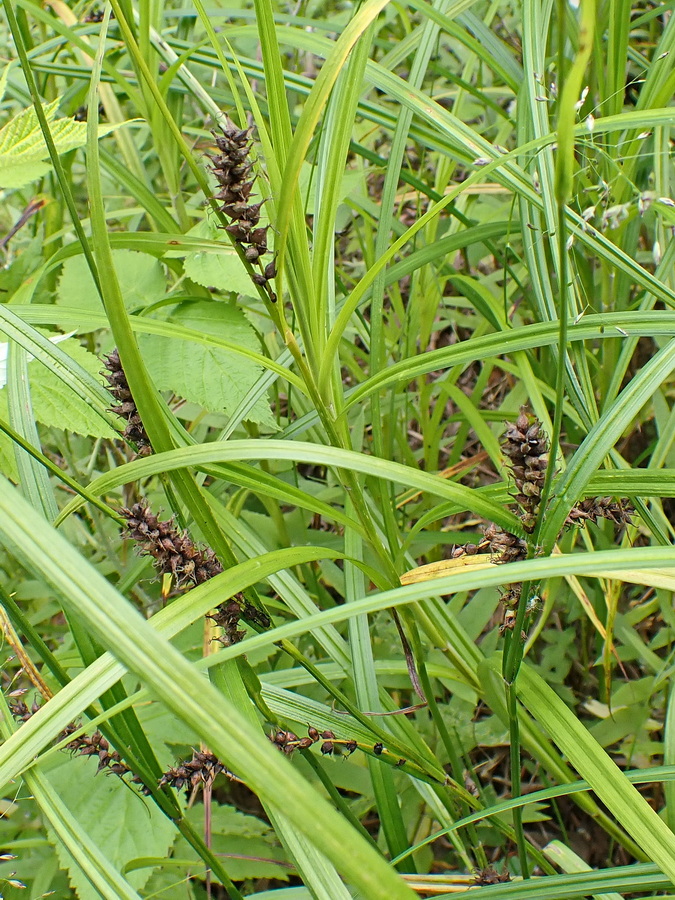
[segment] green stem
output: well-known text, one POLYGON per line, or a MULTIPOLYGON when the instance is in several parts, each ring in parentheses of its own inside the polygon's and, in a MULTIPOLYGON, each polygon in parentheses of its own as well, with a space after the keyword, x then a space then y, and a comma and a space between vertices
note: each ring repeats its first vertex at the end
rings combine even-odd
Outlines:
POLYGON ((37 84, 28 58, 23 37, 23 31, 19 26, 11 0, 2 0, 5 10, 8 22, 21 64, 21 69, 30 92, 36 114, 63 197, 69 212, 74 230, 77 236, 95 285, 100 296, 102 295, 98 269, 82 226, 79 214, 71 191, 43 109, 37 84))
MULTIPOLYGON (((502 672, 505 684, 507 709, 509 720, 509 742, 511 790, 513 798, 521 796, 521 746, 515 683, 523 659, 524 645, 523 633, 528 602, 532 591, 531 583, 522 583, 514 627, 507 632, 507 639, 503 659, 503 667, 502 672)), ((524 878, 529 878, 529 870, 527 858, 527 845, 523 829, 522 808, 518 807, 514 812, 513 824, 521 869, 524 878)), ((530 545, 530 556, 533 552, 535 545, 530 545)))
MULTIPOLYGON (((513 797, 519 797, 521 793, 521 768, 520 741, 517 700, 515 682, 507 685, 507 705, 509 716, 510 748, 510 764, 511 792, 513 797)), ((513 810, 513 823, 522 877, 529 878, 528 851, 523 829, 523 820, 522 816, 523 808, 519 806, 513 810)))
POLYGON ((375 841, 372 836, 354 814, 343 798, 340 794, 330 778, 325 771, 319 759, 309 750, 304 750, 301 755, 314 771, 336 808, 347 821, 360 833, 368 840, 368 842, 380 852, 375 841))
POLYGON ((538 538, 545 520, 547 503, 551 493, 553 479, 556 469, 555 462, 560 442, 565 391, 565 376, 567 357, 568 314, 569 304, 568 299, 568 261, 566 205, 564 201, 558 203, 558 233, 560 305, 559 314, 558 355, 556 372, 554 416, 550 440, 549 463, 547 467, 541 498, 537 523, 535 529, 535 543, 538 543, 538 538))
POLYGON ((558 214, 559 294, 560 299, 559 320, 558 357, 556 373, 556 393, 553 428, 551 436, 550 460, 542 493, 540 509, 535 535, 537 539, 542 528, 546 512, 547 501, 550 495, 560 437, 562 419, 567 355, 568 312, 569 306, 568 263, 566 206, 571 195, 573 186, 575 135, 575 119, 584 77, 592 51, 595 22, 595 0, 581 0, 577 53, 568 73, 564 74, 564 53, 566 6, 565 0, 558 0, 558 30, 559 34, 558 53, 558 83, 559 97, 557 131, 557 148, 554 187, 558 214))
POLYGON ((181 818, 175 821, 177 827, 183 836, 193 848, 211 871, 220 881, 227 893, 230 900, 246 900, 229 877, 218 859, 206 845, 199 834, 195 831, 187 819, 181 818))
MULTIPOLYGON (((399 576, 391 556, 380 540, 375 524, 370 514, 359 480, 353 472, 345 471, 339 475, 346 490, 352 498, 355 510, 360 520, 372 549, 377 555, 384 569, 383 573, 393 587, 400 585, 399 576)), ((292 333, 286 333, 285 342, 297 364, 311 400, 319 416, 329 441, 333 446, 343 449, 352 449, 344 417, 340 420, 344 425, 345 434, 340 435, 337 429, 335 420, 331 417, 305 359, 292 333)))
POLYGON ((38 449, 27 441, 6 422, 0 418, 0 431, 2 431, 43 466, 52 474, 85 500, 100 510, 106 515, 116 520, 120 525, 124 520, 110 507, 96 496, 90 493, 38 449))

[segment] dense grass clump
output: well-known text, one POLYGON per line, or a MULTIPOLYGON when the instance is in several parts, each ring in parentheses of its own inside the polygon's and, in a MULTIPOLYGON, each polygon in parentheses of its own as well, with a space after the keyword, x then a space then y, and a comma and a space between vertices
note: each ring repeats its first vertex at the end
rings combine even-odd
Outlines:
POLYGON ((675 892, 675 731, 673 695, 675 484, 675 202, 671 140, 675 20, 666 5, 442 2, 213 6, 111 0, 103 6, 4 0, 0 127, 0 332, 0 614, 4 634, 0 764, 0 891, 4 897, 320 900, 393 900, 463 893, 480 898, 670 896, 675 892))

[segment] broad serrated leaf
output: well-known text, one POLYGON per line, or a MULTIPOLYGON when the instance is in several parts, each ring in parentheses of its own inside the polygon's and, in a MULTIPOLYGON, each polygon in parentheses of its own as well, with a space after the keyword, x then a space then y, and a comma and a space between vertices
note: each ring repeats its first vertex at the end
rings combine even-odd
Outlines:
MULTIPOLYGON (((122 294, 128 309, 144 307, 163 298, 166 291, 166 278, 161 263, 154 257, 141 252, 124 249, 113 250, 113 259, 122 294)), ((101 312, 101 303, 84 256, 79 255, 66 260, 63 265, 58 285, 57 302, 70 307, 76 307, 101 312)))
MULTIPOLYGON (((284 852, 268 824, 253 816, 242 813, 233 807, 214 803, 212 807, 211 829, 213 850, 218 855, 230 877, 237 881, 246 879, 269 878, 287 880, 289 871, 284 852)), ((203 865, 193 849, 183 838, 179 837, 167 865, 155 870, 142 895, 148 897, 158 896, 165 900, 185 900, 185 885, 190 873, 194 876, 203 871, 203 865)), ((199 804, 186 811, 186 816, 196 830, 201 832, 204 828, 203 806, 199 804)))
POLYGON ((14 444, 8 436, 0 432, 0 470, 5 477, 17 484, 19 483, 19 476, 14 451, 14 444))
MULTIPOLYGON (((219 232, 215 223, 210 218, 205 218, 187 234, 212 240, 222 241, 222 248, 215 252, 196 252, 180 255, 184 256, 184 270, 186 276, 199 285, 248 296, 256 296, 256 290, 245 267, 222 231, 219 232)), ((171 251, 166 255, 177 256, 177 252, 171 251)))
POLYGON ((140 892, 142 897, 157 900, 186 900, 191 896, 186 891, 186 880, 185 869, 168 865, 160 870, 153 870, 152 878, 148 882, 145 890, 140 892))
MULTIPOLYGON (((70 431, 81 435, 114 439, 119 436, 113 429, 107 426, 103 418, 95 412, 87 402, 68 388, 66 384, 44 365, 34 364, 29 367, 31 394, 34 413, 37 421, 46 426, 70 431)), ((106 384, 100 373, 102 366, 98 357, 82 348, 76 339, 66 339, 60 347, 74 360, 101 383, 106 384)), ((1 403, 6 409, 5 389, 0 391, 1 403)))
MULTIPOLYGON (((43 175, 50 169, 49 152, 33 107, 29 107, 16 114, 0 131, 0 187, 10 188, 18 188, 43 175)), ((78 122, 71 118, 54 118, 60 101, 57 99, 44 107, 44 112, 48 122, 54 143, 59 154, 84 146, 86 142, 87 122, 78 122)), ((118 127, 120 123, 99 125, 99 137, 104 136, 118 127)))
MULTIPOLYGON (((261 878, 265 877, 286 880, 291 866, 273 831, 268 824, 254 816, 245 814, 233 807, 214 803, 212 809, 211 829, 213 851, 223 862, 230 877, 237 881, 252 878, 261 878)), ((198 860, 197 854, 181 836, 174 847, 174 854, 177 858, 198 860)), ((186 811, 186 816, 196 830, 204 830, 203 806, 194 806, 186 811)))
MULTIPOLYGON (((53 789, 59 794, 81 827, 119 872, 129 861, 140 856, 163 857, 167 855, 175 836, 175 826, 156 807, 114 775, 96 774, 96 766, 93 760, 82 757, 71 759, 61 755, 48 777, 53 789)), ((80 900, 100 900, 99 895, 59 841, 50 833, 50 839, 55 846, 61 867, 68 872, 69 879, 80 900)), ((143 888, 153 871, 146 868, 130 872, 125 877, 135 889, 143 888)))
MULTIPOLYGON (((231 414, 262 375, 262 368, 256 364, 219 348, 207 347, 188 341, 151 335, 140 337, 141 347, 150 372, 157 386, 163 390, 170 390, 183 398, 197 403, 210 412, 231 414)), ((253 329, 240 309, 234 304, 216 301, 202 301, 194 303, 183 303, 172 313, 171 322, 208 334, 222 335, 244 347, 259 351, 260 347, 253 329)), ((247 418, 251 421, 274 430, 276 426, 268 406, 264 398, 256 402, 247 418)))
POLYGON ((176 746, 189 748, 197 746, 198 738, 185 724, 160 703, 151 703, 139 707, 136 711, 146 737, 152 746, 161 768, 177 765, 176 746))
POLYGON ((0 186, 6 189, 19 188, 46 175, 51 170, 51 163, 43 161, 19 162, 13 162, 6 157, 0 158, 0 186))
MULTIPOLYGON (((114 439, 119 436, 112 428, 108 427, 102 418, 93 411, 89 404, 72 391, 58 378, 42 364, 31 368, 30 376, 33 405, 36 418, 44 425, 67 430, 78 434, 114 439)), ((106 384, 100 373, 102 366, 98 357, 82 348, 76 339, 71 339, 61 344, 62 349, 101 383, 106 384)))
MULTIPOLYGON (((15 158, 25 155, 31 155, 38 159, 48 158, 48 152, 41 133, 38 120, 33 107, 27 107, 14 116, 0 131, 0 156, 11 154, 15 158)), ((55 116, 59 101, 55 100, 44 107, 44 112, 47 122, 51 123, 55 116)))

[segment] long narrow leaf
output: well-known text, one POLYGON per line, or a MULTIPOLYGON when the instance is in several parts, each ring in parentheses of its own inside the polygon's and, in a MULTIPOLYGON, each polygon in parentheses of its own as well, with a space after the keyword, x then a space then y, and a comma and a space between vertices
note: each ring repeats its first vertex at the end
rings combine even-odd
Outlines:
POLYGON ((100 642, 147 685, 181 719, 193 728, 233 770, 244 772, 251 788, 273 806, 283 807, 285 816, 323 852, 355 887, 367 898, 389 900, 413 896, 380 856, 335 813, 321 796, 313 790, 271 746, 262 733, 256 733, 237 710, 217 691, 205 682, 200 687, 199 700, 196 704, 188 686, 195 676, 195 669, 131 607, 98 572, 88 565, 58 533, 46 525, 4 480, 0 485, 0 533, 7 544, 28 567, 38 566, 41 574, 61 596, 65 607, 87 623, 100 642), (349 855, 344 853, 345 845, 350 847, 349 855), (313 813, 308 821, 307 808, 313 813))

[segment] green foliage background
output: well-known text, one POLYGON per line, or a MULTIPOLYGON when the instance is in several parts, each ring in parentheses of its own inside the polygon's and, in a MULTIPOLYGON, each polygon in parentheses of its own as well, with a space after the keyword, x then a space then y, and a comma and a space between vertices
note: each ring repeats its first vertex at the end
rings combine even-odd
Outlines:
POLYGON ((0 599, 6 616, 0 758, 0 875, 3 897, 146 897, 383 898, 470 887, 489 862, 515 881, 472 889, 493 898, 605 896, 672 891, 675 881, 673 696, 675 255, 672 147, 675 24, 666 7, 624 2, 426 0, 205 6, 113 0, 100 17, 90 5, 4 0, 0 125, 1 250, 0 297, 0 599), (526 537, 499 439, 524 404, 534 410, 551 440, 552 465, 527 559, 504 566, 453 554, 452 546, 479 543, 486 522, 526 537), (214 131, 228 122, 253 129, 255 190, 276 262, 273 304, 226 233, 209 161, 214 131), (225 572, 169 602, 149 563, 121 535, 118 509, 142 497, 216 552, 225 572), (116 438, 125 424, 111 411, 100 359, 116 346, 155 453, 139 460, 116 438), (156 787, 161 772, 201 746, 213 751, 242 784, 219 777, 210 815, 201 800, 156 787), (267 607, 273 626, 229 647, 212 643, 202 617, 238 593, 267 607), (64 755, 61 731, 73 721, 89 735, 97 726, 152 792, 146 797, 90 760, 64 755), (564 529, 569 512, 580 499, 630 497, 636 510, 631 526, 564 529), (16 650, 24 647, 50 698, 27 722, 15 722, 5 707, 13 692, 32 687, 16 650), (358 749, 322 757, 318 744, 285 756, 267 739, 277 728, 305 735, 310 726, 358 749), (504 629, 499 589, 523 582, 514 630, 504 629))

